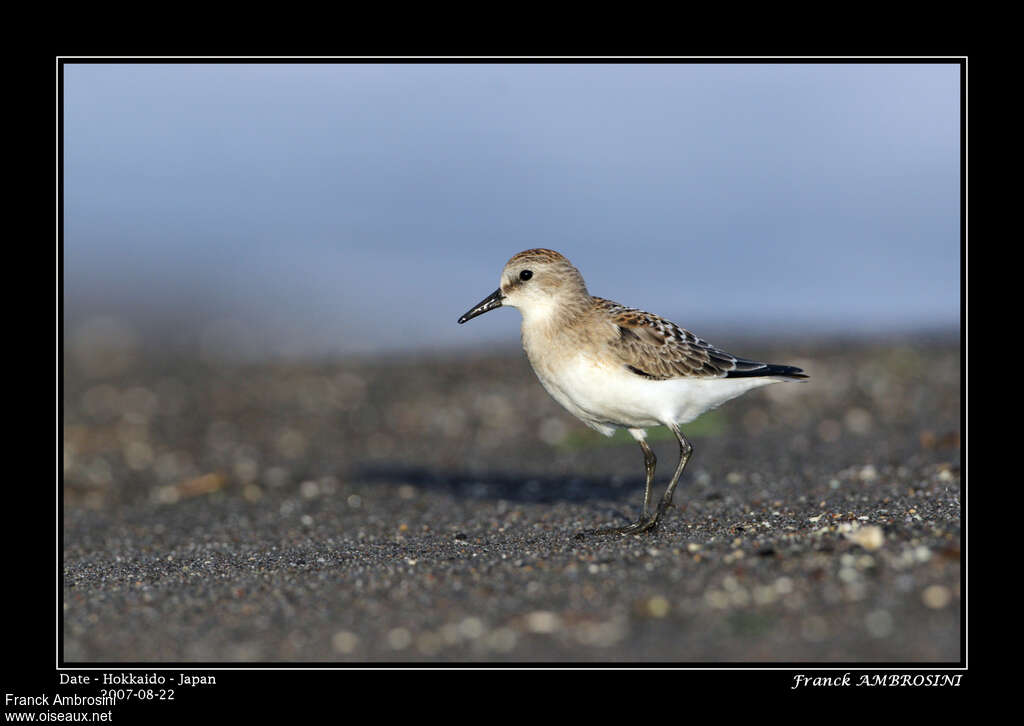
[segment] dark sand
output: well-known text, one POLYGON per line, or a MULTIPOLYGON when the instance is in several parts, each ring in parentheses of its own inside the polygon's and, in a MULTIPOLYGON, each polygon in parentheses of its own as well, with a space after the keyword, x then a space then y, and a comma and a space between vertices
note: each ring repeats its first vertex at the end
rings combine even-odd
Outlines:
MULTIPOLYGON (((574 540, 579 529, 634 519, 644 487, 641 451, 629 438, 603 439, 566 413, 541 389, 521 352, 483 356, 224 366, 163 356, 65 361, 64 429, 63 624, 65 662, 470 662, 955 662, 961 659, 961 371, 958 339, 922 339, 909 343, 719 343, 736 354, 803 366, 812 380, 753 391, 684 428, 696 449, 666 520, 654 534, 574 540)), ((676 445, 662 428, 655 444, 662 487, 676 463, 676 445)))

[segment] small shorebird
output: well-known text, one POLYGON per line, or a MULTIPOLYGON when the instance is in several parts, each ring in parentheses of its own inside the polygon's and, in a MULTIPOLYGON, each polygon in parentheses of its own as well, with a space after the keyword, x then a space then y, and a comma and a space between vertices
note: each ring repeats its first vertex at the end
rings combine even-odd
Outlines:
POLYGON ((458 319, 459 324, 501 306, 517 307, 522 315, 522 343, 529 360, 542 385, 555 400, 590 427, 610 437, 617 428, 626 428, 644 451, 646 486, 640 518, 628 526, 589 530, 580 534, 639 533, 655 528, 666 511, 693 448, 679 428, 704 412, 752 389, 774 382, 809 378, 799 367, 758 362, 727 354, 662 317, 590 295, 579 271, 560 253, 546 249, 530 249, 514 255, 503 269, 498 289, 458 319), (646 429, 661 425, 668 427, 678 440, 681 458, 657 508, 652 511, 651 500, 656 458, 646 439, 646 429))

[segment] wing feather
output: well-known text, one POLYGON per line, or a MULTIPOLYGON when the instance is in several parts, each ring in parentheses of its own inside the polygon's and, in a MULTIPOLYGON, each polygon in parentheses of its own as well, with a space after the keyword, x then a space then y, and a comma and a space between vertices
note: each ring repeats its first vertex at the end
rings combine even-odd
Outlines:
POLYGON ((595 306, 611 319, 615 332, 608 342, 609 351, 630 371, 647 378, 662 380, 684 377, 713 378, 767 376, 806 378, 801 369, 791 366, 774 365, 736 357, 713 346, 692 333, 657 315, 595 297, 595 306))

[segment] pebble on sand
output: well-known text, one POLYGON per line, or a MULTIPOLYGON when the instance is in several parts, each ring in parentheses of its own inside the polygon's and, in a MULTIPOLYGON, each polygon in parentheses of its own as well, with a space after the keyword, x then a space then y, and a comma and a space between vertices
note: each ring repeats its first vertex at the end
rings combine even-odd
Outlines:
POLYGON ((859 528, 845 534, 847 538, 856 544, 869 551, 873 551, 877 550, 883 546, 885 538, 883 530, 879 527, 873 525, 859 528))
POLYGON ((923 590, 922 595, 922 600, 926 607, 933 609, 941 609, 947 606, 952 598, 952 594, 949 588, 941 585, 931 585, 923 590))

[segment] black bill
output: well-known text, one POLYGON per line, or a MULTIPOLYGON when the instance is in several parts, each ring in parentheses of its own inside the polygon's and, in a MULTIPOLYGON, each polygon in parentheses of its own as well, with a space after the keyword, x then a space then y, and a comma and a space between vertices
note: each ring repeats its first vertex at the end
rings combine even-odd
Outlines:
POLYGON ((458 323, 462 324, 473 318, 501 306, 503 297, 500 288, 472 308, 458 319, 458 323))

